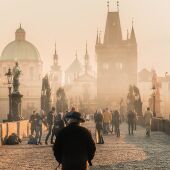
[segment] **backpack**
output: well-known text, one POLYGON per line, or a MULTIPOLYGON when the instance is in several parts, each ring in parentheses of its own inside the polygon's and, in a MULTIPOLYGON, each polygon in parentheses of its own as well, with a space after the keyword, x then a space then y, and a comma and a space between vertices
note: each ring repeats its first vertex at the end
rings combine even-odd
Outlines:
POLYGON ((6 139, 5 144, 8 145, 16 145, 22 142, 22 141, 17 134, 13 133, 6 139))
POLYGON ((29 137, 28 144, 35 144, 36 146, 37 142, 37 138, 31 135, 29 137))

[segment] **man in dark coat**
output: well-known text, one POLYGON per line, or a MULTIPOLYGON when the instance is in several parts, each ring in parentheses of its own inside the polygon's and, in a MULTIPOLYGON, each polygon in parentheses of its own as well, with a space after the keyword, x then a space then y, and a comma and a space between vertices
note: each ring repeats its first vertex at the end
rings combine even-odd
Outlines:
POLYGON ((57 134, 55 143, 53 147, 54 155, 59 164, 62 164, 62 170, 87 170, 88 168, 87 163, 88 161, 91 166, 91 161, 93 158, 95 153, 96 147, 91 134, 86 128, 79 126, 81 122, 84 122, 84 119, 81 118, 81 114, 78 112, 72 112, 72 113, 68 115, 67 120, 68 118, 68 126, 64 128, 57 134))
POLYGON ((133 136, 134 125, 135 117, 135 113, 131 110, 130 110, 127 115, 128 123, 128 127, 129 135, 132 134, 133 136))
POLYGON ((35 134, 33 133, 36 132, 36 111, 34 110, 30 117, 29 121, 31 124, 31 135, 35 134))
MULTIPOLYGON (((48 139, 50 135, 51 137, 51 135, 54 123, 55 117, 55 107, 52 107, 52 110, 48 113, 47 118, 48 133, 45 140, 45 144, 48 144, 48 139)), ((52 137, 51 139, 51 144, 53 144, 52 137)), ((53 137, 55 135, 53 134, 52 134, 53 137)))

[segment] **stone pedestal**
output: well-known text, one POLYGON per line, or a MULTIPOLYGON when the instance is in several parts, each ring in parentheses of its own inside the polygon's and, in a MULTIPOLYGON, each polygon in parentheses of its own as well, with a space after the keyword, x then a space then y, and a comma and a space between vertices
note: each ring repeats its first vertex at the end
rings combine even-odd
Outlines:
POLYGON ((23 95, 18 92, 13 92, 11 95, 11 106, 12 120, 15 121, 21 120, 23 119, 22 114, 21 108, 22 100, 23 95))

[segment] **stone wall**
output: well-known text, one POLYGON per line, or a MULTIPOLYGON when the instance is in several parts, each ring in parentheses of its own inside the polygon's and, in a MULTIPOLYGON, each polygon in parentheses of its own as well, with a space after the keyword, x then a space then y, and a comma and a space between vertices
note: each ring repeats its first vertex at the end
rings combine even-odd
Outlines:
POLYGON ((24 121, 12 122, 0 123, 0 144, 1 146, 4 142, 4 139, 13 133, 16 133, 21 139, 25 137, 28 137, 30 133, 29 130, 30 129, 29 126, 30 128, 29 121, 27 120, 22 120, 24 121))
MULTIPOLYGON (((170 135, 170 120, 168 120, 161 118, 153 118, 152 123, 151 130, 154 131, 160 131, 164 132, 169 135, 170 135)), ((142 117, 138 117, 138 119, 137 124, 143 126, 145 126, 144 118, 142 117)))

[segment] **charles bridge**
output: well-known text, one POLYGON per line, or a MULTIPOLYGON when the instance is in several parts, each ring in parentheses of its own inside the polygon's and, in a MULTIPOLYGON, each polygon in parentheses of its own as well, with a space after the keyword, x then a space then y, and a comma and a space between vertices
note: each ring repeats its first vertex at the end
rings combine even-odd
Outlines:
MULTIPOLYGON (((153 121, 151 137, 150 138, 145 136, 145 130, 143 126, 142 128, 143 122, 139 117, 138 122, 137 131, 136 130, 133 136, 129 136, 127 132, 127 124, 125 123, 121 124, 121 135, 119 139, 115 135, 111 134, 104 136, 105 144, 103 145, 97 145, 97 149, 95 157, 93 161, 93 166, 89 169, 94 170, 110 170, 115 169, 128 170, 135 169, 139 170, 148 169, 159 170, 170 169, 170 136, 167 134, 170 134, 170 121, 159 119, 154 119, 153 121)), ((27 138, 30 133, 29 128, 29 124, 27 120, 24 121, 5 123, 0 124, 1 139, 0 154, 0 169, 27 170, 39 169, 46 170, 56 169, 57 163, 53 155, 51 145, 27 145, 27 138), (23 140, 22 144, 16 145, 3 145, 3 140, 5 136, 8 136, 12 133, 17 133, 23 140)), ((93 121, 89 121, 83 125, 92 131, 93 136, 95 132, 93 121)), ((45 130, 44 128, 44 133, 46 133, 45 130)))

